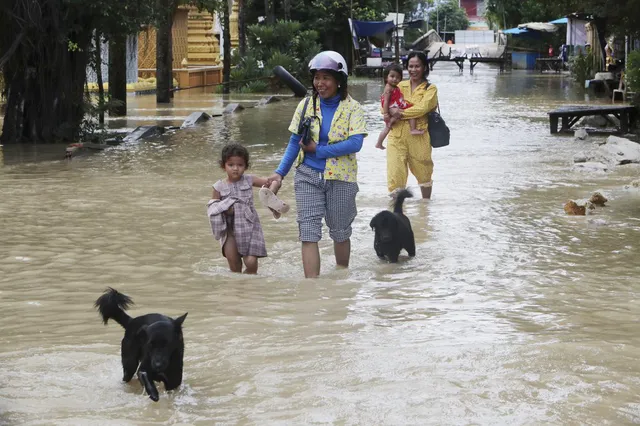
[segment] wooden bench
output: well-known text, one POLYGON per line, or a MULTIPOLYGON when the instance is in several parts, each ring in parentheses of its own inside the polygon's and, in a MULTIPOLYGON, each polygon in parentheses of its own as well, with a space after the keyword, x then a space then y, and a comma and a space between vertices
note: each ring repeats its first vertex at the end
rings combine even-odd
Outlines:
POLYGON ((562 59, 558 58, 536 58, 536 68, 541 74, 545 71, 552 71, 556 73, 560 72, 562 68, 562 59))
POLYGON ((595 105, 584 105, 582 106, 564 106, 548 113, 550 121, 550 132, 555 135, 558 131, 566 132, 571 131, 571 127, 577 123, 580 118, 588 116, 601 116, 606 117, 612 115, 620 120, 619 130, 623 133, 628 133, 630 129, 635 127, 637 119, 637 111, 635 107, 631 106, 617 106, 595 105), (558 129, 558 124, 561 119, 562 125, 559 131, 558 129))

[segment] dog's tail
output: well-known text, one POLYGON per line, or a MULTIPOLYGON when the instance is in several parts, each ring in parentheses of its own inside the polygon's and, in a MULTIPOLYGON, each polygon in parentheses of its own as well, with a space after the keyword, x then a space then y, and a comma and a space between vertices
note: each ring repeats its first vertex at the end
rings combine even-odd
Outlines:
POLYGON ((394 213, 403 213, 403 204, 405 199, 413 197, 413 195, 409 190, 405 189, 400 191, 399 191, 395 200, 394 205, 394 210, 393 208, 394 213))
POLYGON ((105 293, 96 300, 94 305, 98 310, 105 325, 107 324, 109 319, 113 319, 126 329, 127 326, 132 318, 124 311, 134 304, 131 298, 110 287, 103 292, 105 293))

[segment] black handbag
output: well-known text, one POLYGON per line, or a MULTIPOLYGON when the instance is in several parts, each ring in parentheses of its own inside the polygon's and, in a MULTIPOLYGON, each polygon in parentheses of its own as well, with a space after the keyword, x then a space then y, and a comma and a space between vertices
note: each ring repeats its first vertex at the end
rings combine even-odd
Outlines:
POLYGON ((444 120, 440 114, 439 103, 437 107, 437 113, 435 110, 427 114, 428 124, 428 130, 430 137, 430 142, 432 147, 435 148, 443 147, 449 145, 450 137, 450 131, 444 120))
POLYGON ((315 104, 316 102, 314 97, 314 115, 309 117, 305 117, 306 112, 309 102, 310 98, 307 98, 303 107, 299 124, 298 129, 298 133, 301 137, 301 140, 304 145, 308 145, 310 137, 310 128, 313 120, 319 118, 315 114, 315 104))
POLYGON ((438 111, 433 111, 428 114, 428 130, 430 137, 430 142, 432 147, 435 148, 443 147, 449 145, 450 139, 450 131, 444 120, 439 112, 439 105, 438 107, 438 111))

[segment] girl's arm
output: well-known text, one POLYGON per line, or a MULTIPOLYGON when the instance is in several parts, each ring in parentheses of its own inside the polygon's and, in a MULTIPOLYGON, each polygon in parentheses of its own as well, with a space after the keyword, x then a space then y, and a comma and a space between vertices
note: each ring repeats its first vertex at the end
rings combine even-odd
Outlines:
POLYGON ((436 108, 438 103, 437 90, 435 86, 432 85, 427 88, 425 93, 420 101, 416 103, 411 107, 401 111, 399 111, 400 116, 399 118, 405 119, 409 119, 421 117, 425 115, 436 108))
POLYGON ((271 185, 273 179, 269 178, 261 177, 253 175, 252 176, 253 186, 256 187, 260 187, 267 186, 271 185))
MULTIPOLYGON (((211 199, 218 200, 222 199, 221 198, 221 195, 214 187, 211 199)), ((233 207, 232 205, 226 212, 222 212, 224 213, 222 214, 233 215, 234 212, 233 207)))

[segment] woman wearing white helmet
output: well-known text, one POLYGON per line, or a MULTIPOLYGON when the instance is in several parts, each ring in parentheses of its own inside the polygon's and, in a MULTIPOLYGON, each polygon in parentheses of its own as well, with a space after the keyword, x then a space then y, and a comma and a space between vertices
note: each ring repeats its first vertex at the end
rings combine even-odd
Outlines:
POLYGON ((294 114, 289 130, 292 134, 281 162, 271 179, 280 182, 296 162, 294 182, 300 240, 302 244, 302 258, 305 276, 309 278, 318 276, 320 272, 320 256, 317 243, 322 237, 322 221, 324 217, 334 244, 336 264, 348 268, 350 256, 350 238, 352 231, 351 225, 357 213, 355 200, 358 190, 356 153, 361 150, 366 131, 364 113, 360 104, 349 96, 347 85, 348 70, 345 59, 335 51, 324 51, 315 56, 308 65, 313 78, 313 95, 301 101, 294 114))

